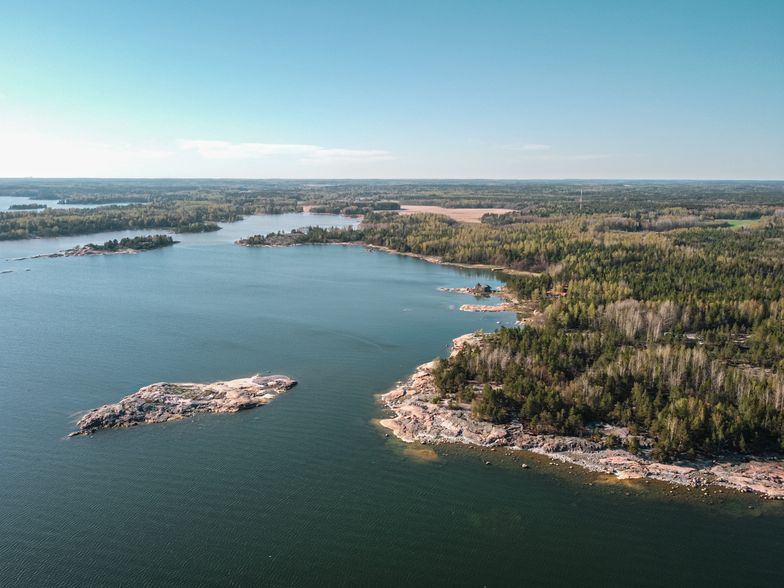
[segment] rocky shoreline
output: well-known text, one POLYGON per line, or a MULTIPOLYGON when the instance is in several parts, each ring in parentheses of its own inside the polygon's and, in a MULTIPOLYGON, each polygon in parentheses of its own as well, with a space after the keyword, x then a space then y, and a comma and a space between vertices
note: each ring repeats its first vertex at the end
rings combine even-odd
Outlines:
POLYGON ((103 429, 128 427, 146 423, 159 423, 186 418, 203 413, 230 413, 266 404, 296 384, 295 380, 283 375, 258 375, 251 377, 205 384, 189 383, 156 383, 141 388, 135 393, 123 398, 117 403, 105 405, 90 411, 80 418, 77 424, 78 429, 68 436, 74 436, 90 434, 103 429))
POLYGON ((473 264, 469 263, 448 262, 437 256, 432 256, 410 252, 401 252, 391 248, 382 246, 369 244, 362 242, 351 243, 351 244, 362 245, 371 250, 420 259, 434 264, 461 268, 465 269, 480 270, 503 273, 509 275, 516 275, 535 276, 539 273, 494 265, 477 263, 473 264))
POLYGON ((179 242, 168 235, 160 234, 158 235, 144 235, 128 238, 110 240, 102 244, 89 243, 85 245, 79 245, 55 253, 16 258, 9 261, 18 261, 30 259, 89 256, 102 255, 135 254, 171 246, 179 242))
POLYGON ((130 249, 124 249, 112 251, 95 249, 89 245, 77 246, 69 249, 54 253, 41 254, 25 257, 14 258, 9 261, 18 261, 38 259, 51 259, 63 257, 74 257, 104 255, 133 254, 141 253, 144 250, 130 249))
POLYGON ((119 255, 138 254, 152 249, 144 249, 126 248, 114 250, 110 250, 98 248, 91 244, 86 245, 81 245, 55 253, 41 254, 25 257, 14 258, 8 261, 19 261, 37 259, 51 259, 63 257, 77 257, 90 256, 113 255, 119 255))
POLYGON ((470 312, 512 312, 518 314, 518 324, 522 325, 540 323, 543 317, 540 311, 529 301, 521 301, 512 295, 505 285, 494 289, 487 286, 483 289, 463 287, 453 288, 438 288, 443 292, 472 295, 478 298, 499 298, 502 302, 495 304, 461 304, 459 311, 470 312))
POLYGON ((297 243, 292 241, 291 233, 274 236, 270 242, 260 243, 253 243, 250 238, 246 238, 235 240, 236 245, 247 247, 285 247, 301 245, 328 245, 361 246, 371 251, 378 251, 391 254, 419 259, 434 264, 466 269, 497 272, 509 275, 530 276, 540 275, 534 272, 487 264, 478 263, 474 264, 468 263, 448 262, 437 256, 432 256, 410 252, 402 252, 388 247, 370 244, 363 241, 331 241, 320 243, 297 243))
MULTIPOLYGON (((665 463, 653 461, 644 441, 638 455, 619 449, 606 449, 604 444, 588 438, 534 434, 520 423, 502 425, 473 420, 469 405, 451 405, 445 400, 438 400, 432 373, 434 361, 419 366, 411 376, 380 397, 385 406, 394 413, 393 417, 379 421, 380 425, 388 429, 399 439, 407 443, 459 443, 469 445, 530 451, 595 472, 614 475, 618 479, 653 479, 680 485, 695 487, 715 485, 743 492, 755 492, 772 499, 784 499, 784 461, 777 459, 766 460, 736 456, 719 460, 694 460, 665 463)), ((482 334, 467 334, 453 340, 452 355, 458 353, 465 345, 481 345, 482 334)), ((600 438, 611 434, 622 437, 629 431, 606 425, 596 427, 594 433, 600 438)))

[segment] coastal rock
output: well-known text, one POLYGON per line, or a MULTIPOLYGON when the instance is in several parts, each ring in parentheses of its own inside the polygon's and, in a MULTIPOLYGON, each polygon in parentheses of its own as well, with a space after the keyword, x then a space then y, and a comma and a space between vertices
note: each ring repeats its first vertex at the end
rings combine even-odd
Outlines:
POLYGON ((78 430, 68 436, 73 436, 93 433, 102 429, 132 426, 143 423, 158 423, 185 418, 201 413, 227 413, 247 409, 266 404, 296 384, 295 380, 283 375, 259 375, 251 377, 206 384, 188 383, 156 383, 141 388, 135 393, 123 398, 117 403, 105 405, 87 412, 77 423, 78 430))
POLYGON ((501 298, 503 302, 496 304, 464 304, 460 306, 460 310, 466 312, 517 312, 524 310, 520 302, 514 298, 506 288, 502 287, 495 289, 486 285, 478 284, 473 287, 443 288, 439 288, 439 291, 459 294, 472 295, 478 298, 491 298, 489 297, 501 298))
POLYGON ((496 305, 464 304, 460 306, 460 310, 466 312, 514 312, 518 309, 515 304, 508 302, 504 302, 496 305))

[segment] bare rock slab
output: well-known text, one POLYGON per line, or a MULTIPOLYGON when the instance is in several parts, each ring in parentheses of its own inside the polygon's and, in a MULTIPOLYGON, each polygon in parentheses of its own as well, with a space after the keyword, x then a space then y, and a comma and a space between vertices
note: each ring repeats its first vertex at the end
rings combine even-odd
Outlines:
POLYGON ((230 413, 266 404, 295 385, 296 381, 286 375, 264 375, 258 374, 252 377, 204 384, 192 383, 157 383, 146 386, 114 403, 105 405, 90 411, 80 418, 77 424, 78 429, 68 436, 90 434, 103 429, 127 427, 145 423, 160 423, 189 417, 203 413, 230 413))

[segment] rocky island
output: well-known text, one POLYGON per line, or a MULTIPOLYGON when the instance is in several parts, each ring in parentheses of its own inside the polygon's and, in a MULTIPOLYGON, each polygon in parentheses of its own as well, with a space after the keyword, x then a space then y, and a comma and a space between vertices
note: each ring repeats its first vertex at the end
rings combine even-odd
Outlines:
POLYGON ((90 243, 86 245, 73 247, 53 256, 78 256, 95 255, 118 254, 132 254, 174 245, 178 241, 174 241, 171 236, 160 234, 156 235, 139 236, 131 238, 116 239, 107 241, 102 244, 98 244, 90 243))
POLYGON ((79 245, 56 253, 35 255, 28 257, 15 258, 14 261, 18 261, 30 259, 66 257, 76 257, 102 255, 133 254, 170 246, 179 243, 170 236, 161 234, 109 240, 101 244, 89 243, 85 245, 79 245))
POLYGON ((504 286, 495 289, 488 285, 478 283, 473 287, 441 287, 439 291, 458 294, 471 295, 478 299, 498 298, 502 301, 498 304, 461 304, 460 310, 466 312, 509 312, 524 313, 525 317, 521 318, 521 324, 526 324, 538 319, 539 312, 530 301, 520 301, 504 286))
POLYGON ((135 426, 144 423, 159 423, 186 418, 203 413, 232 413, 269 403, 297 383, 292 378, 282 375, 264 375, 258 374, 252 377, 204 384, 192 383, 157 383, 146 386, 116 403, 102 406, 86 413, 77 423, 78 429, 69 436, 90 434, 103 429, 135 426))
MULTIPOLYGON (((399 439, 407 443, 416 442, 426 444, 455 443, 484 447, 529 451, 594 472, 613 475, 619 479, 653 479, 685 486, 702 487, 712 484, 744 492, 756 492, 768 498, 784 500, 784 461, 777 459, 758 459, 747 456, 732 456, 716 459, 693 459, 664 463, 653 459, 650 450, 650 440, 640 436, 634 438, 640 449, 634 454, 624 449, 608 448, 608 440, 629 437, 629 429, 598 423, 594 425, 590 436, 582 437, 552 434, 538 434, 521 422, 501 424, 479 420, 472 415, 471 405, 443 398, 436 385, 433 372, 435 365, 434 361, 419 366, 411 376, 380 398, 394 416, 380 421, 380 425, 388 429, 399 439)), ((484 334, 472 333, 454 339, 450 357, 455 357, 465 346, 481 346, 484 334)))
POLYGON ((472 295, 478 298, 486 298, 498 293, 498 291, 489 285, 485 285, 478 283, 473 287, 447 287, 439 288, 439 291, 470 295, 472 295))

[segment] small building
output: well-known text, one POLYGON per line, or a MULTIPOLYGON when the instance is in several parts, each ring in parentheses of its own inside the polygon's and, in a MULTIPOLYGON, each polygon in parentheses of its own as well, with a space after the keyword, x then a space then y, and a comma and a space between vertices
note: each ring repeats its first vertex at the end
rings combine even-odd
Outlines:
POLYGON ((562 298, 566 296, 568 289, 560 284, 556 284, 552 289, 546 291, 546 296, 549 298, 562 298))

